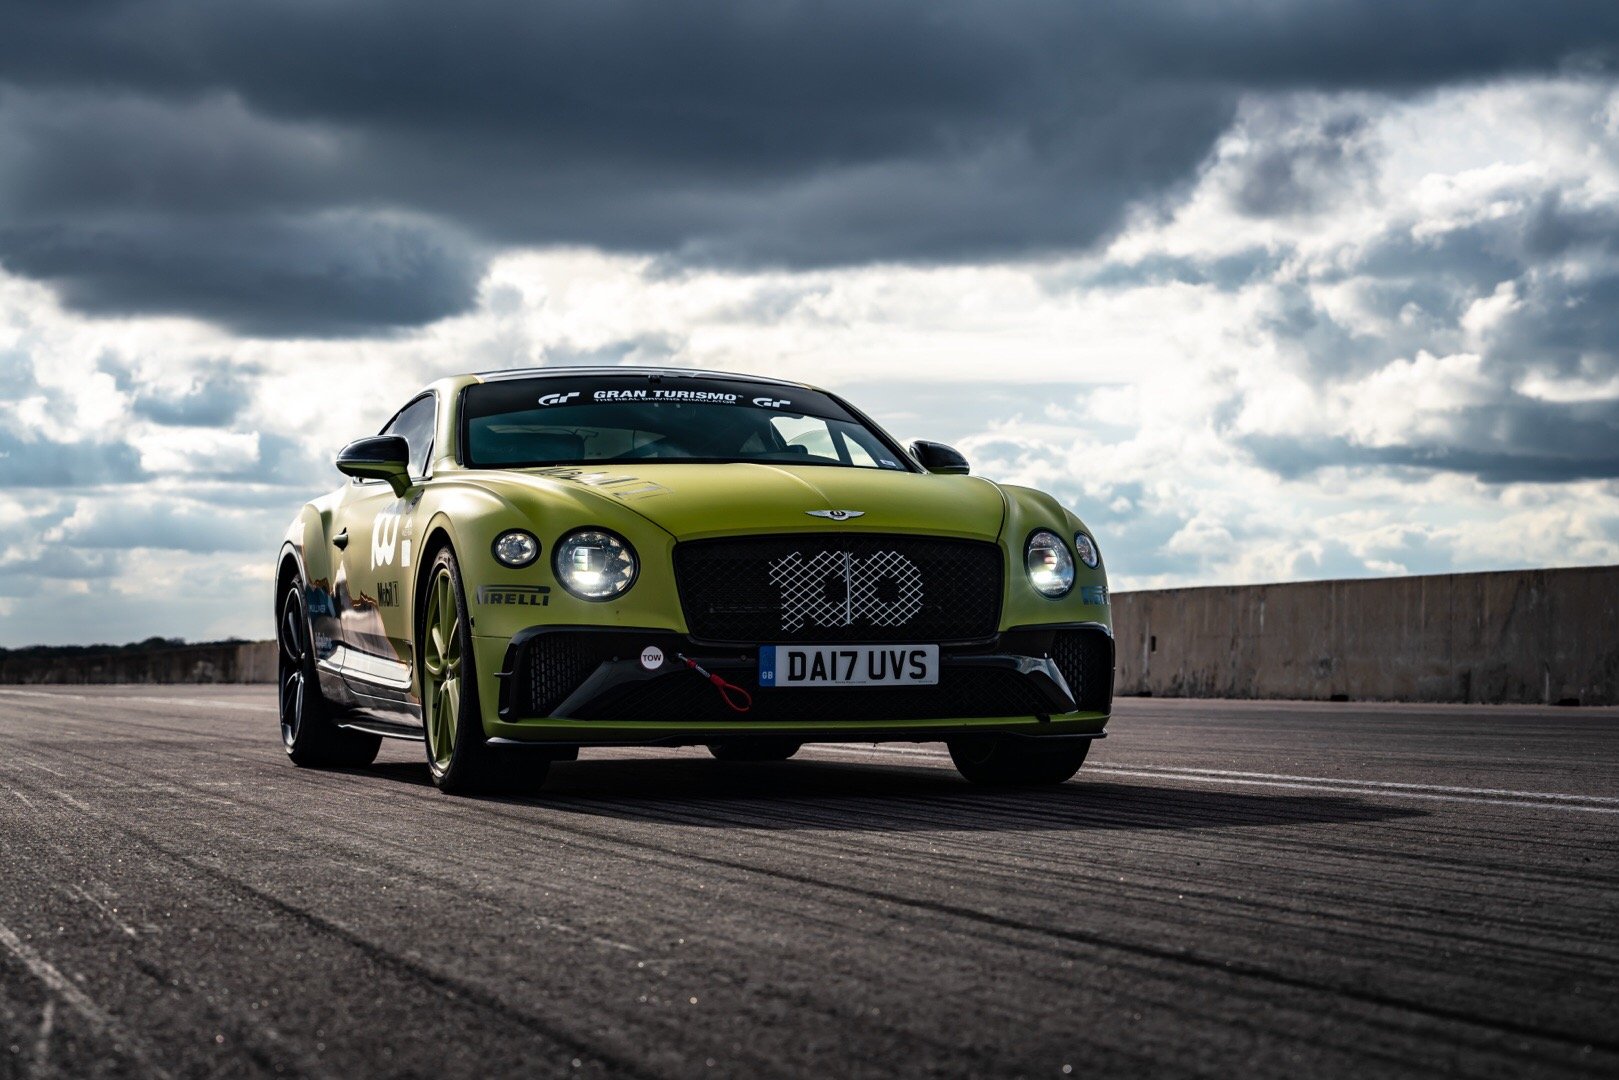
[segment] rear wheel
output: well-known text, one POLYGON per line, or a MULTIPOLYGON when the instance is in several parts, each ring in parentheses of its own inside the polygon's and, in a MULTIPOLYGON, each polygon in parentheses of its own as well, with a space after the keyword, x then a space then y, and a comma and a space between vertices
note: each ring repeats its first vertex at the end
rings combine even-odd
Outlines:
POLYGON ((736 739, 718 743, 708 744, 708 750, 718 760, 728 762, 763 762, 787 760, 797 753, 802 744, 785 738, 758 737, 736 739))
POLYGON ((533 755, 514 757, 488 745, 482 727, 475 663, 466 601, 455 554, 447 546, 438 552, 429 571, 416 635, 427 759, 434 784, 448 794, 472 794, 535 787, 543 782, 549 763, 533 755))
POLYGON ((292 761, 299 766, 356 767, 371 764, 380 749, 380 736, 342 729, 334 722, 331 709, 321 693, 316 672, 308 617, 301 583, 294 580, 282 595, 278 621, 278 659, 279 712, 282 743, 292 761))
POLYGON ((973 784, 992 786, 1036 786, 1061 784, 1074 776, 1083 764, 1092 740, 1063 738, 1013 738, 993 736, 971 736, 949 741, 947 745, 953 762, 963 777, 973 784))

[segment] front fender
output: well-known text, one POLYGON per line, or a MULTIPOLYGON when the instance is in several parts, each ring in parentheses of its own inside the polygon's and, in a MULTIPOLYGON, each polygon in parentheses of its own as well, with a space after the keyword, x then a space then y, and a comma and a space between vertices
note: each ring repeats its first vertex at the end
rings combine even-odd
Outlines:
POLYGON ((1032 589, 1025 571, 1025 544, 1036 529, 1048 529, 1062 536, 1072 555, 1074 532, 1086 529, 1081 520, 1050 495, 1036 489, 1002 485, 1007 501, 1007 519, 1000 540, 1006 555, 1008 571, 1002 613, 1001 629, 1042 624, 1083 622, 1100 624, 1111 630, 1111 610, 1106 588, 1105 562, 1100 561, 1094 570, 1075 559, 1075 585, 1063 598, 1050 599, 1032 589))

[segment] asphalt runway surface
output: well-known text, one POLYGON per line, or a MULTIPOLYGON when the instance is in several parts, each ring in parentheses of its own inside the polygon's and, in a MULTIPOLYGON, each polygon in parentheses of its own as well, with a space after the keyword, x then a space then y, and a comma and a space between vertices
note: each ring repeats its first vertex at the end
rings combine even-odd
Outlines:
POLYGON ((935 745, 818 747, 780 765, 718 764, 700 750, 588 751, 533 798, 448 799, 431 788, 418 744, 388 743, 375 767, 346 773, 295 769, 279 749, 271 687, 0 688, 0 1023, 0 1076, 1153 1076, 1619 1076, 1619 710, 1126 700, 1078 778, 1058 788, 1013 792, 968 788, 935 745))

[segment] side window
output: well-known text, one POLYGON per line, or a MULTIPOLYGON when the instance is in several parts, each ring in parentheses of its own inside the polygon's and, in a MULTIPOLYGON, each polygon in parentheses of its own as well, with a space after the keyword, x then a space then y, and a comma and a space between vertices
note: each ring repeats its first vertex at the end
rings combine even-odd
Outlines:
POLYGON ((436 399, 428 395, 411 404, 396 417, 380 434, 403 436, 410 447, 409 471, 413 477, 420 477, 424 475, 434 436, 436 413, 436 399))

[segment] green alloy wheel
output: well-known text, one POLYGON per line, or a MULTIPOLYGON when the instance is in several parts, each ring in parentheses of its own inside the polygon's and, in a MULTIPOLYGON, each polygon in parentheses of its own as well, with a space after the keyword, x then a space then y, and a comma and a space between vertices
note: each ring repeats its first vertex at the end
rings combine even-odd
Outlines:
POLYGON ((299 766, 356 767, 371 764, 380 749, 381 736, 338 728, 332 720, 331 711, 321 693, 315 667, 302 584, 294 580, 285 591, 278 615, 278 706, 282 743, 291 760, 299 766))
POLYGON ((482 728, 470 623, 456 555, 448 546, 440 550, 427 573, 417 637, 420 660, 426 756, 434 784, 448 794, 488 793, 539 786, 548 770, 548 761, 533 755, 507 756, 489 745, 482 728))

